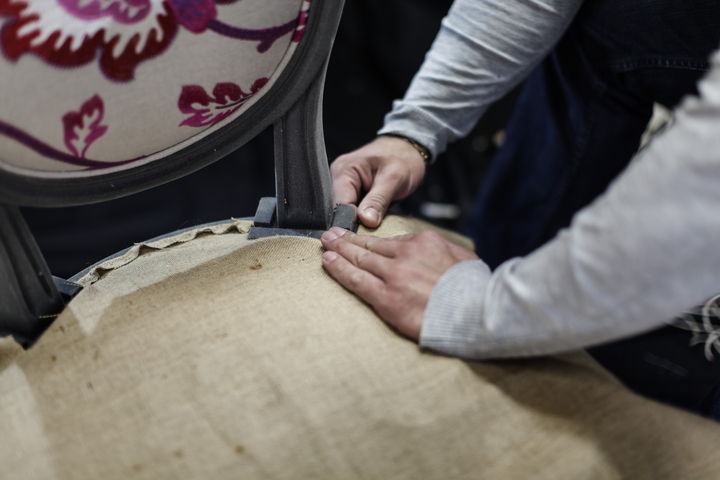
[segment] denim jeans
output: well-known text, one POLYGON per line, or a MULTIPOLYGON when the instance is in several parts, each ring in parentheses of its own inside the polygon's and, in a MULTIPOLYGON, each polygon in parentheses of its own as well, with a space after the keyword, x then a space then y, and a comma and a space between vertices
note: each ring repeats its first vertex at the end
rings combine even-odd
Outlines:
POLYGON ((684 95, 696 93, 696 83, 709 68, 708 55, 720 46, 720 0, 586 0, 569 29, 554 50, 528 78, 506 130, 506 139, 489 169, 471 215, 469 233, 476 243, 477 254, 493 268, 509 258, 526 255, 555 236, 558 230, 569 225, 573 215, 596 198, 625 167, 639 147, 639 139, 651 116, 654 101, 673 108, 684 95))
MULTIPOLYGON (((652 114, 654 101, 673 108, 685 95, 696 93, 696 83, 709 68, 708 56, 720 46, 720 0, 586 0, 569 29, 551 54, 535 69, 526 82, 506 131, 506 138, 488 171, 471 215, 468 234, 475 240, 478 255, 493 268, 509 258, 526 255, 554 237, 559 230, 569 225, 574 214, 594 200, 627 165, 638 148, 640 138, 652 114)), ((717 369, 698 353, 687 348, 686 334, 670 326, 651 333, 589 350, 594 357, 633 390, 647 396, 708 415, 720 415, 720 387, 699 406, 702 396, 720 376, 717 369), (657 365, 677 365, 685 374, 681 377, 657 365)))

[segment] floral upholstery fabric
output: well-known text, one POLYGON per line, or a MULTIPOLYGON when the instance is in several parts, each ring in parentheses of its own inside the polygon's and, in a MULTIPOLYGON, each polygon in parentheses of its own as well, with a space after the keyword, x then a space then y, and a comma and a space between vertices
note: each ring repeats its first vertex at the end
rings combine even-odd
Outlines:
POLYGON ((303 33, 310 2, 306 0, 0 0, 0 21, 4 22, 0 37, 0 150, 0 167, 36 176, 58 171, 66 176, 85 175, 109 168, 122 168, 162 157, 209 134, 241 115, 250 105, 267 92, 292 55, 303 33))

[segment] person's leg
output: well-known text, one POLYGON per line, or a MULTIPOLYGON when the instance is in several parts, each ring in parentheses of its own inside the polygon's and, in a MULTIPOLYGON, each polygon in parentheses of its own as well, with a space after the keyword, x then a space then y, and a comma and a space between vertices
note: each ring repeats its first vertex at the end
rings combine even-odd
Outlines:
POLYGON ((651 2, 627 0, 588 0, 556 49, 532 74, 526 83, 506 132, 505 143, 496 156, 482 187, 470 222, 469 233, 476 243, 478 254, 493 268, 509 258, 527 254, 554 236, 558 230, 568 225, 574 213, 595 199, 625 167, 639 146, 639 139, 647 124, 655 101, 671 106, 684 95, 695 92, 695 83, 709 67, 707 57, 720 43, 720 1, 656 0, 651 2))

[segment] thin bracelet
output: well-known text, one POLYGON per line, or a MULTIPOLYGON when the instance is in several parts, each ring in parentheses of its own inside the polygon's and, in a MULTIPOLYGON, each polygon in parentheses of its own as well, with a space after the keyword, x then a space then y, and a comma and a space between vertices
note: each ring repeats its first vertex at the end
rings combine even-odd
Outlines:
POLYGON ((416 149, 423 159, 424 164, 427 166, 431 163, 431 156, 428 148, 411 139, 401 135, 392 133, 385 133, 378 136, 387 136, 401 139, 407 142, 411 145, 416 149))

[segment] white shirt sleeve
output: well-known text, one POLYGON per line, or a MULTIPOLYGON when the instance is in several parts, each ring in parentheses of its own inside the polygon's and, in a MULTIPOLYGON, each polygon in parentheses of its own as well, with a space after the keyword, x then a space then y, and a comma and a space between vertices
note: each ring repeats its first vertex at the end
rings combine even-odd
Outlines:
POLYGON ((555 239, 526 257, 509 260, 492 273, 482 261, 459 263, 446 272, 435 287, 426 309, 421 335, 421 345, 452 355, 473 358, 521 356, 553 353, 592 345, 649 330, 720 291, 720 52, 713 57, 713 69, 699 84, 700 97, 687 98, 677 110, 675 124, 649 144, 602 196, 575 216, 569 229, 562 230, 555 239))
POLYGON ((551 50, 568 27, 583 0, 455 0, 423 64, 413 80, 403 100, 394 102, 392 111, 386 116, 384 126, 378 133, 396 133, 413 139, 430 149, 433 158, 444 151, 448 143, 467 135, 488 107, 522 81, 551 50))

